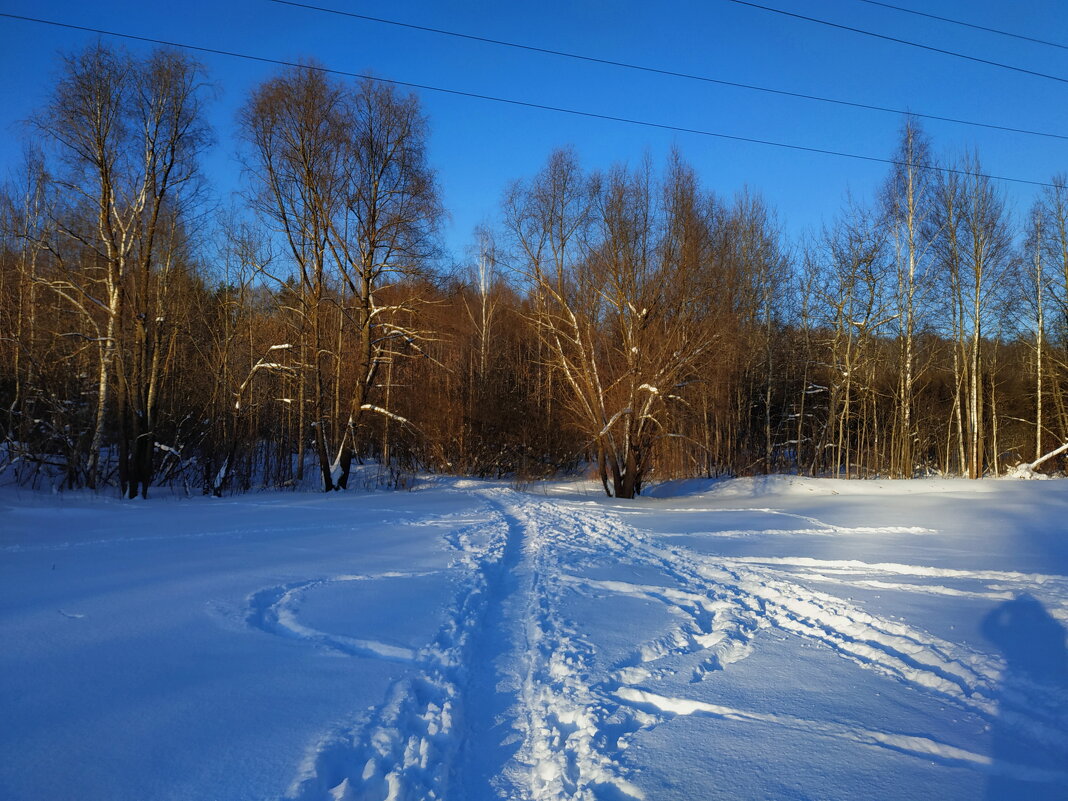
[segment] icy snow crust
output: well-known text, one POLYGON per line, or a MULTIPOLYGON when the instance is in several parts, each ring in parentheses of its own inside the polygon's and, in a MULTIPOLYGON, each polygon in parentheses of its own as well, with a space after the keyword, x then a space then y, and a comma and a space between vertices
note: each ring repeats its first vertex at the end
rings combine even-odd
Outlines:
POLYGON ((330 496, 275 494, 223 500, 116 502, 7 493, 0 500, 0 799, 456 799, 968 799, 1068 799, 1068 486, 1063 482, 844 482, 773 478, 667 485, 632 503, 605 499, 585 483, 552 484, 527 493, 483 481, 436 481, 409 493, 330 496))

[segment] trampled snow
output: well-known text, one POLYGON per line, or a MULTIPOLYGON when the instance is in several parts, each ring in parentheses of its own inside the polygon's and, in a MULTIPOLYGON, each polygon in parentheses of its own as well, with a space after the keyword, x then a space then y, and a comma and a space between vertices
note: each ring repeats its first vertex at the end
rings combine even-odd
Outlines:
POLYGON ((1063 481, 839 481, 777 478, 667 484, 636 501, 605 500, 591 483, 558 483, 518 491, 502 484, 457 480, 428 481, 411 492, 328 495, 273 493, 226 499, 163 499, 123 502, 85 495, 48 496, 4 491, 0 503, 0 799, 160 799, 538 799, 1068 799, 1068 485, 1063 481))

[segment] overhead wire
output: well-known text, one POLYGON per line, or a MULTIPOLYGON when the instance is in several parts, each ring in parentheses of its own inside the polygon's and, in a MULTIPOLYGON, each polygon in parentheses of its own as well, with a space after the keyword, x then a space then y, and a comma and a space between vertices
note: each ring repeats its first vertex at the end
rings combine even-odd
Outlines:
POLYGON ((1068 50, 1068 44, 1063 44, 1034 37, 976 24, 961 20, 945 17, 876 0, 857 0, 860 2, 904 13, 948 23, 963 27, 1051 47, 1068 50))
POLYGON ((1012 71, 1062 83, 1068 83, 1068 78, 995 61, 879 33, 800 14, 744 0, 725 0, 728 2, 822 25, 908 46, 1012 71))
MULTIPOLYGON (((886 158, 730 134, 543 104, 394 79, 336 69, 314 64, 302 63, 203 46, 186 44, 147 36, 123 33, 99 28, 55 21, 4 12, 0 12, 0 17, 100 35, 281 66, 314 71, 426 91, 593 119, 622 123, 656 129, 849 159, 898 166, 909 166, 906 162, 886 158)), ((1055 187, 1052 183, 1027 179, 973 172, 937 165, 922 165, 923 169, 947 174, 968 175, 994 180, 1043 187, 1055 187)))
POLYGON ((708 76, 621 61, 487 37, 321 6, 296 0, 269 0, 277 4, 325 13, 380 24, 537 53, 671 77, 796 98, 897 115, 910 115, 918 118, 1027 135, 1068 140, 1068 135, 982 122, 827 97, 716 78, 708 76))

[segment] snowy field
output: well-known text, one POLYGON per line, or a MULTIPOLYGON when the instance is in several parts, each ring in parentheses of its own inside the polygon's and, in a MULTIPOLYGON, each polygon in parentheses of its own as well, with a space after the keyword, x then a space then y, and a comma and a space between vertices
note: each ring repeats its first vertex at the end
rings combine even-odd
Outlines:
POLYGON ((442 479, 409 492, 336 495, 265 494, 226 499, 116 501, 88 496, 0 495, 0 799, 15 800, 145 801, 149 799, 609 799, 1068 799, 1068 485, 1063 481, 850 482, 776 478, 678 484, 633 503, 602 498, 587 483, 554 484, 521 493, 500 484, 442 479))

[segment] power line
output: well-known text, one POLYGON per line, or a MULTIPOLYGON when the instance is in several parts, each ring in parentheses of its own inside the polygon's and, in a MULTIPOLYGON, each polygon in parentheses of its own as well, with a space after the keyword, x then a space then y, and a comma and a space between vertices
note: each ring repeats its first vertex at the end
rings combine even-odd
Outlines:
POLYGON ((980 122, 837 99, 714 78, 706 76, 613 60, 453 31, 335 9, 292 0, 270 0, 279 4, 413 30, 555 56, 649 73, 784 96, 897 115, 910 115, 919 118, 1021 134, 1068 140, 1068 135, 980 122))
POLYGON ((1056 48, 1068 50, 1068 45, 1050 41, 971 23, 965 21, 944 17, 875 0, 857 0, 865 3, 901 12, 944 22, 972 29, 1000 35, 1056 48))
MULTIPOLYGON (((760 145, 895 166, 908 166, 904 161, 735 135, 561 107, 405 81, 390 79, 331 68, 201 46, 185 44, 166 40, 8 13, 0 12, 0 17, 129 40, 276 65, 314 71, 426 91, 587 118, 760 145)), ((970 175, 995 180, 1044 187, 1054 187, 1053 183, 981 173, 975 173, 942 166, 930 165, 922 168, 948 174, 970 175)))
POLYGON ((888 41, 979 63, 1051 80, 1063 83, 1068 83, 1068 78, 1054 75, 977 57, 886 35, 795 13, 754 3, 747 0, 725 0, 728 2, 823 25, 833 28, 852 32, 883 40, 888 41))

